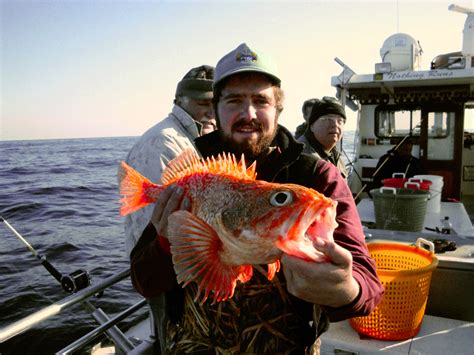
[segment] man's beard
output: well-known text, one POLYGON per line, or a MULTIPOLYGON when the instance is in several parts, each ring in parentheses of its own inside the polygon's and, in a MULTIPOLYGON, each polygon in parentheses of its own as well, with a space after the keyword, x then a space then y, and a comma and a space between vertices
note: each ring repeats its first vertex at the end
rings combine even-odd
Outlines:
MULTIPOLYGON (((245 140, 241 142, 236 142, 232 137, 232 133, 229 135, 225 133, 222 129, 218 129, 221 138, 228 151, 234 154, 238 160, 243 153, 246 160, 251 161, 256 159, 266 153, 276 135, 277 127, 276 123, 274 131, 267 135, 261 135, 257 141, 251 141, 245 140)), ((241 126, 248 126, 249 122, 236 121, 231 128, 231 132, 233 132, 241 126)), ((253 120, 249 123, 262 134, 263 132, 262 126, 259 121, 253 120)))

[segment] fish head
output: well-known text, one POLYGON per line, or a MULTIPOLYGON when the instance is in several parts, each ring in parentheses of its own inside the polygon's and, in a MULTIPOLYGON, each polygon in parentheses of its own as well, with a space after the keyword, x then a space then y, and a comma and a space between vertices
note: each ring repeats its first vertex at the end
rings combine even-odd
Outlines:
MULTIPOLYGON (((252 245, 253 251, 260 256, 266 256, 264 262, 272 262, 284 252, 307 259, 315 260, 313 242, 317 238, 332 240, 332 234, 337 225, 335 221, 337 203, 312 189, 293 184, 280 184, 261 181, 253 181, 240 186, 241 197, 239 202, 231 206, 222 213, 222 224, 229 233, 230 237, 224 238, 234 246, 233 253, 242 254, 238 251, 245 244, 245 252, 248 253, 250 249, 248 245, 252 245)), ((239 254, 240 259, 245 256, 239 254)))

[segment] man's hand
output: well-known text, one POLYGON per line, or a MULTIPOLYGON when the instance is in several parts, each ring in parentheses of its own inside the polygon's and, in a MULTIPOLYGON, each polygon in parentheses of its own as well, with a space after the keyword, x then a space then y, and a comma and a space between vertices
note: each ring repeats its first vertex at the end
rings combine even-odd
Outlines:
POLYGON ((150 221, 154 226, 158 235, 162 236, 167 238, 167 233, 168 219, 169 215, 178 210, 190 210, 190 202, 188 197, 183 198, 184 194, 184 189, 176 185, 172 185, 160 193, 159 197, 156 201, 154 210, 150 221))
POLYGON ((352 256, 349 251, 336 244, 336 243, 318 239, 314 243, 315 247, 326 255, 330 261, 323 263, 308 262, 299 258, 284 254, 282 258, 283 271, 287 281, 287 288, 290 293, 299 298, 312 303, 329 306, 334 308, 344 306, 350 303, 358 296, 360 289, 358 282, 352 276, 352 256))

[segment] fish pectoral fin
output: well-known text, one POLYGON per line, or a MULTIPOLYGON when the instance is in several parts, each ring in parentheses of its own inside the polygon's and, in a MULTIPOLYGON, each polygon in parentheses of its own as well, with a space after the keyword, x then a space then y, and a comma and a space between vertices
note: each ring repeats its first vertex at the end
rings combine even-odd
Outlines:
POLYGON ((239 266, 228 265, 221 260, 220 253, 223 249, 223 245, 215 230, 206 222, 187 211, 177 211, 170 215, 168 222, 168 236, 175 271, 177 275, 177 281, 185 287, 191 282, 197 282, 198 290, 195 298, 196 302, 200 297, 200 304, 204 303, 210 295, 215 303, 226 300, 233 296, 237 280, 243 282, 248 281, 252 275, 252 267, 247 265, 239 266))
POLYGON ((276 260, 274 263, 268 264, 267 276, 268 280, 272 280, 277 272, 280 270, 280 260, 276 260))

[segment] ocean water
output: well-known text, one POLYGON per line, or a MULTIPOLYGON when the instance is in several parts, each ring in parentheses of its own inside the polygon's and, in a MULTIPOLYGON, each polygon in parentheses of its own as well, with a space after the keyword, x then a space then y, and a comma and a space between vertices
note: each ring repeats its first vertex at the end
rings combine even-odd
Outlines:
POLYGON ((344 133, 343 140, 343 144, 342 148, 344 152, 342 152, 342 156, 347 165, 350 167, 355 155, 354 149, 355 147, 354 143, 355 135, 355 131, 345 131, 344 133))
MULTIPOLYGON (((0 141, 0 215, 5 219, 42 255, 65 276, 81 268, 90 274, 93 284, 130 266, 125 254, 122 218, 118 214, 119 200, 116 174, 119 161, 123 159, 138 137, 102 138, 14 141, 0 141)), ((23 244, 4 224, 0 222, 0 329, 67 296, 58 283, 23 244)), ((96 323, 87 311, 77 304, 62 314, 52 318, 0 345, 0 354, 53 354, 92 329, 96 323)), ((141 299, 127 279, 105 292, 104 296, 91 300, 94 305, 101 308, 111 316, 123 310, 141 299)), ((344 147, 350 157, 352 152, 353 132, 346 132, 344 147)))
MULTIPOLYGON (((128 261, 125 255, 122 218, 118 214, 117 170, 118 162, 123 159, 138 137, 19 141, 0 141, 0 214, 42 255, 64 275, 79 269, 88 271, 93 282, 110 276, 128 267, 128 261)), ((0 222, 0 329, 67 296, 58 283, 25 246, 4 224, 0 222)), ((95 323, 93 319, 81 306, 77 305, 30 330, 0 345, 0 354, 50 354, 61 349, 75 339, 91 330, 95 323)), ((93 300, 93 304, 112 316, 141 299, 126 279, 105 293, 102 298, 93 300)))

